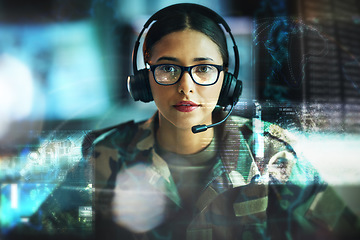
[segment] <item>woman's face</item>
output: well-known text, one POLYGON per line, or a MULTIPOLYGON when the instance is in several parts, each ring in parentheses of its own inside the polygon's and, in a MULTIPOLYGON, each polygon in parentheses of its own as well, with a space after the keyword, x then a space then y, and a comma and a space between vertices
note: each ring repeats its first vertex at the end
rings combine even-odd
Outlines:
MULTIPOLYGON (((167 86, 161 85, 155 82, 152 72, 149 73, 150 85, 154 99, 160 114, 160 122, 166 121, 178 128, 183 129, 190 129, 192 126, 200 124, 212 124, 212 118, 211 114, 217 103, 224 77, 224 72, 222 71, 217 82, 213 85, 207 86, 202 86, 195 83, 190 76, 188 72, 185 72, 177 84, 167 86)), ((223 65, 223 60, 220 53, 219 47, 208 37, 204 34, 200 32, 192 30, 185 30, 168 34, 155 44, 152 50, 149 65, 166 64, 174 64, 184 66, 191 66, 199 64, 210 64, 223 65)))

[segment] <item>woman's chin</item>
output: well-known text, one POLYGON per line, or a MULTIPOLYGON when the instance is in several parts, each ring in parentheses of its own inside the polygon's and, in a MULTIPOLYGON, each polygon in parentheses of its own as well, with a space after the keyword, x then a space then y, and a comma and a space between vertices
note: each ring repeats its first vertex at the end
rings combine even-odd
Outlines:
POLYGON ((197 125, 201 125, 203 121, 199 120, 200 121, 196 121, 182 122, 184 121, 180 122, 176 122, 172 124, 176 127, 176 129, 181 130, 187 131, 191 131, 192 127, 197 125))
POLYGON ((179 130, 190 131, 193 126, 204 124, 211 124, 211 114, 209 114, 209 119, 199 118, 199 115, 193 114, 186 114, 174 115, 166 117, 160 114, 160 124, 164 124, 166 122, 170 123, 170 125, 175 128, 173 129, 179 130))

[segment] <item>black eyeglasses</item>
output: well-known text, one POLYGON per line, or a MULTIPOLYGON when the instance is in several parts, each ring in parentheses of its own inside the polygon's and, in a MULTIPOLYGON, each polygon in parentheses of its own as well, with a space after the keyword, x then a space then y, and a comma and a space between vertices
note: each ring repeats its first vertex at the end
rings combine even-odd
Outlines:
POLYGON ((189 73, 193 81, 198 85, 207 86, 215 84, 218 80, 220 73, 223 69, 223 66, 219 65, 209 64, 202 64, 186 67, 173 64, 160 64, 158 65, 151 65, 150 68, 153 73, 154 78, 157 83, 161 85, 172 85, 177 83, 181 78, 185 71, 189 73))

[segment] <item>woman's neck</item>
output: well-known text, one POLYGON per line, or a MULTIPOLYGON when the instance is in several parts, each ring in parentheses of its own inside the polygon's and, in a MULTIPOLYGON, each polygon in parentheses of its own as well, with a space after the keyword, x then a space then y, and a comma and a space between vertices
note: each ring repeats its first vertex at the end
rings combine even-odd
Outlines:
POLYGON ((210 128, 206 131, 194 134, 190 129, 182 129, 178 128, 171 123, 166 121, 161 121, 160 119, 159 126, 156 133, 157 140, 161 147, 168 151, 173 152, 179 154, 193 154, 199 152, 210 144, 214 136, 214 132, 213 128, 210 128))

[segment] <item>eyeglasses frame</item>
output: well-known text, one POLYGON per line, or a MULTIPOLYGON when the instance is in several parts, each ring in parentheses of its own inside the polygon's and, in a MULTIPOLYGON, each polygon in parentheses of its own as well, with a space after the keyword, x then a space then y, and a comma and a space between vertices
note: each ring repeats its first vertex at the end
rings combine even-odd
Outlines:
POLYGON ((155 82, 160 85, 167 86, 173 85, 179 82, 185 72, 188 72, 192 80, 197 84, 203 86, 210 86, 216 84, 219 78, 221 71, 225 70, 223 69, 225 68, 221 65, 211 64, 200 64, 184 67, 186 66, 183 66, 175 64, 158 64, 156 65, 148 65, 150 66, 150 70, 152 71, 155 82), (196 66, 211 66, 215 67, 218 71, 217 77, 215 82, 210 84, 201 84, 195 81, 192 75, 191 71, 194 67, 198 67, 196 66), (155 76, 155 69, 159 66, 168 66, 175 66, 180 68, 181 72, 179 78, 176 82, 169 84, 165 84, 158 82, 155 76))

